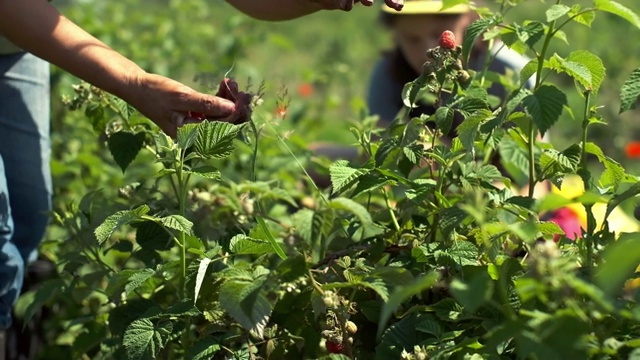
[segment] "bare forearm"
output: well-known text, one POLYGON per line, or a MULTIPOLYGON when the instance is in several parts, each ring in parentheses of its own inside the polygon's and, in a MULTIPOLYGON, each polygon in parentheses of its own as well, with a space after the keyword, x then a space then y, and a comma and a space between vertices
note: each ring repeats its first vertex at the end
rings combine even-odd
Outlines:
POLYGON ((242 12, 257 19, 271 21, 278 21, 289 20, 313 13, 322 9, 322 7, 309 0, 225 0, 230 4, 242 12))
POLYGON ((18 1, 0 0, 0 33, 20 47, 89 82, 126 100, 128 96, 127 91, 128 86, 144 73, 136 64, 122 56, 60 14, 54 7, 44 0, 24 0, 18 1))

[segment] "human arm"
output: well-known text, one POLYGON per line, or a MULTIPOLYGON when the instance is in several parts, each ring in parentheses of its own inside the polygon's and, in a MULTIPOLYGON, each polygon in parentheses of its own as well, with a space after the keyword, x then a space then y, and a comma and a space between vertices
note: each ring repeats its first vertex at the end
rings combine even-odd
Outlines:
MULTIPOLYGON (((257 19, 271 21, 280 21, 293 19, 314 13, 321 10, 338 10, 349 11, 353 8, 354 4, 360 3, 365 6, 373 6, 373 0, 225 0, 230 4, 242 12, 257 19)), ((395 9, 400 10, 403 5, 403 0, 384 0, 387 5, 395 9)))
POLYGON ((154 122, 164 131, 171 136, 175 135, 177 128, 185 119, 185 114, 189 111, 199 112, 214 118, 224 118, 236 109, 232 102, 214 96, 202 94, 180 83, 162 76, 147 73, 132 61, 121 55, 82 29, 59 13, 55 8, 45 0, 0 0, 0 33, 18 46, 88 82, 125 100, 154 122))

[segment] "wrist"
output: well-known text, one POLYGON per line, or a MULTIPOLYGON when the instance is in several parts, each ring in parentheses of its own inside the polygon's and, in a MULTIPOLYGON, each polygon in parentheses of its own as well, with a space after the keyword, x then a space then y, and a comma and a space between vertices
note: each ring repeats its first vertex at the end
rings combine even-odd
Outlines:
POLYGON ((122 79, 118 81, 116 87, 112 93, 130 104, 136 104, 140 95, 146 91, 144 89, 149 86, 148 77, 150 74, 136 66, 136 68, 125 71, 122 79))

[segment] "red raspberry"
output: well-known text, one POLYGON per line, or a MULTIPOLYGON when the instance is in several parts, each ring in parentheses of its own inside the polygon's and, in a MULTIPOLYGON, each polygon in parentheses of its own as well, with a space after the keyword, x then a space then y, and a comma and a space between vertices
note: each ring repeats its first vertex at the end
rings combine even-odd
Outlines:
POLYGON ((228 100, 235 101, 238 94, 238 83, 233 80, 229 78, 225 78, 220 83, 218 91, 216 95, 217 96, 224 98, 228 100))
POLYGON ((188 112, 188 116, 200 121, 205 119, 207 117, 203 114, 198 112, 190 111, 188 112))
POLYGON ((455 36, 452 31, 446 30, 441 34, 438 43, 440 47, 449 49, 453 49, 456 47, 456 43, 455 36))
POLYGON ((329 353, 339 354, 343 352, 343 345, 340 343, 334 342, 329 340, 327 341, 326 342, 326 348, 329 353))
POLYGON ((225 78, 220 82, 218 91, 215 96, 221 97, 234 102, 236 106, 236 111, 225 118, 220 120, 236 124, 240 124, 248 121, 251 113, 250 105, 252 100, 252 95, 238 90, 238 86, 237 82, 229 78, 225 78))

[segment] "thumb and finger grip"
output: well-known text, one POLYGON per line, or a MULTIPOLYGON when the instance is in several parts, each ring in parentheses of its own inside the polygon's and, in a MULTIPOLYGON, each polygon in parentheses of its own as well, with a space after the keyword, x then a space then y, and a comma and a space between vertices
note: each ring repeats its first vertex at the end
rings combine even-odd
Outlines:
POLYGON ((230 122, 235 124, 239 124, 247 122, 251 114, 251 102, 253 98, 253 95, 239 90, 238 84, 232 79, 226 78, 221 81, 216 96, 233 102, 235 106, 233 111, 231 113, 220 116, 212 116, 210 115, 206 117, 207 119, 221 121, 230 122))

